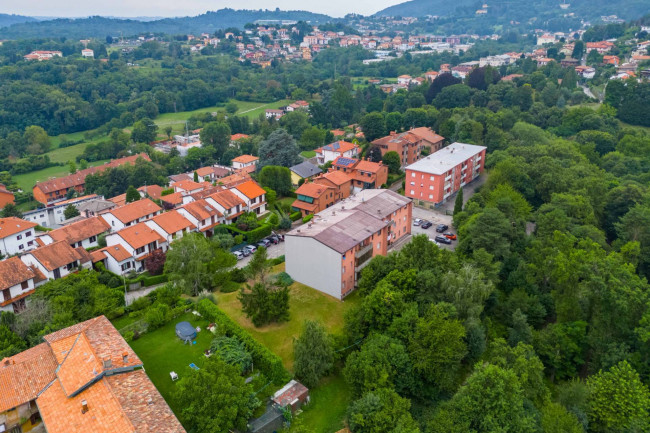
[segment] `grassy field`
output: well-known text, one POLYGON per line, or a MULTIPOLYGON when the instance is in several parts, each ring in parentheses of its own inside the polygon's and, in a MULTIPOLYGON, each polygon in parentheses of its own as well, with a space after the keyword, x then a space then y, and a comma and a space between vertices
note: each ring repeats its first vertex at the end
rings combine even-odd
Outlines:
POLYGON ((299 154, 302 156, 306 158, 312 158, 316 156, 316 152, 314 151, 303 151, 299 154))
POLYGON ((164 326, 152 332, 148 333, 129 344, 140 358, 148 375, 156 387, 176 414, 180 413, 180 408, 173 400, 172 396, 176 383, 171 380, 169 372, 173 371, 177 373, 180 378, 195 373, 188 365, 194 363, 201 368, 206 358, 203 352, 208 349, 214 335, 205 329, 208 322, 190 313, 187 313, 170 322, 164 326), (197 336, 196 345, 185 345, 175 334, 175 325, 183 321, 189 321, 194 327, 198 326, 203 329, 197 336))
POLYGON ((323 379, 317 388, 310 390, 310 403, 299 417, 299 422, 296 427, 300 426, 307 427, 309 432, 324 433, 332 433, 336 432, 344 427, 343 421, 349 404, 351 400, 351 391, 349 387, 342 376, 338 374, 323 379))
MULTIPOLYGON (((24 191, 31 191, 36 182, 41 182, 49 179, 53 177, 59 177, 67 175, 70 173, 68 165, 57 166, 22 174, 11 176, 24 191)), ((101 160, 89 163, 89 166, 97 166, 105 163, 109 160, 101 160)))

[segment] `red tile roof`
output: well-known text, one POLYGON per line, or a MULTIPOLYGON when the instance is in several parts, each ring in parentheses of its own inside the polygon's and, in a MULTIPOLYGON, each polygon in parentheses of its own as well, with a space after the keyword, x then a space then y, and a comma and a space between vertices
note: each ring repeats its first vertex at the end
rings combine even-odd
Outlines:
POLYGON ((161 197, 161 200, 166 203, 175 206, 182 203, 183 201, 183 193, 179 192, 169 194, 161 197))
POLYGON ((170 186, 175 187, 173 188, 183 190, 188 192, 190 191, 199 190, 203 188, 204 186, 199 183, 195 182, 192 180, 180 180, 182 181, 175 182, 170 186))
POLYGON ((149 199, 145 198, 134 202, 129 203, 119 208, 113 209, 109 212, 124 224, 131 222, 148 215, 153 214, 162 210, 159 206, 149 199))
POLYGON ((233 159, 232 162, 245 163, 243 164, 248 163, 259 160, 259 158, 255 156, 249 155, 242 155, 233 159))
POLYGON ((304 195, 308 197, 312 197, 315 198, 319 197, 325 193, 328 189, 332 189, 332 187, 326 185, 318 184, 312 182, 308 182, 300 186, 295 192, 299 195, 304 195))
POLYGON ((102 217, 93 217, 79 221, 49 232, 48 235, 55 241, 60 241, 64 240, 69 244, 73 244, 89 238, 92 236, 97 236, 110 230, 110 226, 102 217))
POLYGON ((255 181, 252 180, 245 182, 234 187, 243 194, 250 199, 253 199, 261 196, 265 194, 265 190, 260 187, 255 181))
POLYGON ((14 217, 9 217, 5 218, 0 218, 0 239, 13 235, 37 226, 36 223, 24 220, 14 217))
POLYGON ((139 192, 145 193, 152 199, 160 199, 163 189, 161 186, 157 185, 146 185, 148 186, 143 186, 139 188, 138 189, 139 192))
POLYGON ((51 271, 76 261, 84 262, 85 257, 80 254, 77 250, 73 248, 65 241, 59 241, 38 248, 29 252, 28 254, 33 256, 36 260, 48 270, 51 271))
POLYGON ((100 252, 108 254, 114 258, 117 262, 121 262, 127 260, 133 256, 121 245, 117 243, 117 245, 108 246, 99 250, 100 252))
POLYGON ((165 240, 156 231, 152 229, 143 222, 127 227, 117 232, 118 235, 130 246, 135 249, 145 246, 153 242, 164 242, 165 240))
POLYGON ((316 180, 322 178, 326 179, 339 186, 351 181, 350 176, 343 172, 338 170, 334 170, 329 172, 328 172, 321 175, 317 178, 313 180, 316 180))
POLYGON ((361 160, 354 169, 358 171, 363 171, 373 173, 377 173, 382 165, 383 164, 364 160, 361 160))
POLYGON ((213 216, 222 216, 224 215, 220 212, 213 206, 203 199, 199 199, 183 206, 180 208, 187 211, 191 215, 198 220, 203 221, 209 219, 213 216))
POLYGON ((171 235, 172 234, 186 229, 193 230, 197 228, 186 218, 180 213, 175 210, 172 210, 154 217, 151 221, 156 224, 163 229, 167 233, 171 235))
POLYGON ((230 209, 235 208, 238 204, 243 206, 246 204, 237 195, 228 190, 224 190, 211 195, 209 197, 226 209, 230 209))

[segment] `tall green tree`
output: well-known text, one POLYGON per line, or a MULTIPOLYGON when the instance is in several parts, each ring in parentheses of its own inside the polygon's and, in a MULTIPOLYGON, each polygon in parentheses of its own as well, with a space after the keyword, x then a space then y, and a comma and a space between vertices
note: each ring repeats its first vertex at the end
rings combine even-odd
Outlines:
POLYGON ((461 187, 458 192, 455 199, 453 213, 454 217, 459 211, 460 213, 463 209, 463 188, 461 187))
POLYGON ((140 194, 136 188, 130 185, 126 192, 126 203, 129 203, 140 200, 141 197, 140 194))
POLYGON ((292 136, 283 129, 279 128, 272 132, 267 139, 261 142, 259 148, 260 166, 262 167, 270 165, 290 167, 300 162, 299 151, 298 147, 292 136))
POLYGON ((80 215, 79 211, 73 204, 69 204, 65 209, 64 211, 64 215, 65 219, 68 219, 76 217, 80 215))
POLYGON ((133 128, 131 134, 131 138, 134 142, 139 143, 149 143, 155 140, 158 130, 158 126, 149 118, 146 117, 134 123, 133 128))
POLYGON ((267 187, 273 190, 282 197, 286 196, 290 193, 292 188, 291 171, 286 167, 269 165, 262 168, 259 177, 259 182, 263 187, 267 187))
POLYGON ((204 146, 210 146, 214 148, 216 153, 215 157, 219 158, 224 154, 230 142, 231 132, 229 125, 226 122, 214 121, 206 124, 200 131, 200 140, 204 146))
POLYGON ((386 130, 385 121, 383 114, 378 112, 369 113, 362 117, 359 123, 363 131, 366 140, 371 141, 382 137, 386 134, 386 130))
POLYGON ((389 151, 382 157, 382 161, 384 165, 388 166, 389 172, 395 174, 400 173, 401 164, 402 162, 400 156, 397 152, 393 151, 389 151))
POLYGON ((350 430, 354 433, 419 433, 419 430, 409 411, 410 407, 410 400, 401 397, 393 390, 384 388, 379 390, 366 393, 359 399, 353 402, 349 408, 347 417, 350 430))
POLYGON ((321 378, 330 372, 333 367, 334 355, 331 341, 324 327, 319 322, 308 320, 303 323, 303 330, 300 336, 294 343, 294 369, 296 376, 303 384, 309 388, 315 387, 319 382, 321 378))

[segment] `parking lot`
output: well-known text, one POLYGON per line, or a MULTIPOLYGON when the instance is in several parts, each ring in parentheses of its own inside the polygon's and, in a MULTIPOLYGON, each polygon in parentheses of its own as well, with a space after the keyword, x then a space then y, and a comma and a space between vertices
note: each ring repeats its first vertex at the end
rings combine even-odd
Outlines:
MULTIPOLYGON (((275 245, 271 244, 267 249, 267 254, 269 259, 278 257, 284 255, 285 249, 285 242, 281 242, 275 245)), ((247 256, 242 259, 238 261, 236 267, 241 268, 245 267, 248 263, 252 257, 252 255, 247 256)))
MULTIPOLYGON (((438 224, 446 224, 449 228, 445 231, 456 234, 456 230, 452 226, 452 216, 440 211, 425 209, 414 206, 412 214, 413 218, 412 225, 416 218, 432 222, 432 226, 427 229, 424 229, 420 226, 412 226, 411 229, 412 236, 422 234, 427 235, 429 239, 434 240, 436 236, 440 234, 435 231, 438 224)), ((440 247, 447 249, 454 250, 458 241, 456 240, 449 245, 445 244, 440 244, 440 247)), ((406 242, 401 242, 393 248, 397 250, 401 249, 408 241, 406 242)))

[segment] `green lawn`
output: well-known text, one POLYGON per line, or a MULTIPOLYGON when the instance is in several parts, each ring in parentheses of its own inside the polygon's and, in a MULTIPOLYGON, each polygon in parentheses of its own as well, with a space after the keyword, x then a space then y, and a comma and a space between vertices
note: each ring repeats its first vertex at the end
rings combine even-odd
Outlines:
POLYGON ((190 313, 186 313, 157 330, 145 334, 140 338, 130 343, 132 348, 140 358, 149 377, 175 413, 180 414, 180 407, 173 402, 172 396, 176 382, 172 382, 169 372, 174 371, 182 378, 195 372, 188 365, 194 363, 201 368, 206 358, 203 352, 209 348, 213 334, 206 330, 207 321, 190 313), (175 334, 175 325, 183 321, 189 321, 194 327, 199 326, 202 330, 198 334, 195 345, 184 344, 175 334))
MULTIPOLYGON (((67 175, 70 173, 68 165, 56 166, 13 176, 12 177, 17 183, 22 190, 27 191, 31 191, 36 182, 41 182, 49 179, 53 177, 59 177, 67 175)), ((101 160, 89 163, 89 166, 96 166, 108 162, 108 160, 101 160)))
POLYGON ((351 391, 349 387, 342 376, 338 374, 323 379, 317 388, 310 390, 310 404, 305 407, 303 412, 299 417, 299 425, 308 427, 308 431, 318 433, 334 433, 345 427, 343 421, 349 404, 351 400, 351 391))
POLYGON ((314 151, 303 151, 299 154, 302 156, 306 158, 312 158, 316 156, 316 152, 314 151))

